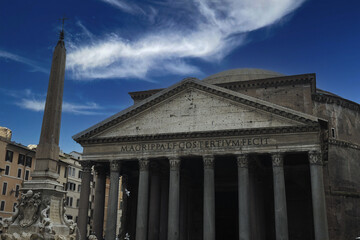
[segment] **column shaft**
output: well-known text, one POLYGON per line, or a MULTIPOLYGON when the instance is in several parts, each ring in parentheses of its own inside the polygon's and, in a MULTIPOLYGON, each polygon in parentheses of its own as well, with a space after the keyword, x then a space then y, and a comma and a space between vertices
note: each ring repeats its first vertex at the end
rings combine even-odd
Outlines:
POLYGON ((86 240, 87 238, 87 225, 88 221, 89 199, 90 191, 91 171, 92 163, 88 161, 81 162, 81 163, 83 170, 81 180, 81 188, 79 204, 78 225, 81 240, 86 240))
POLYGON ((215 192, 214 169, 214 156, 207 155, 203 157, 204 169, 204 188, 203 223, 203 240, 215 240, 215 192))
POLYGON ((140 159, 139 162, 139 176, 138 199, 137 209, 136 230, 136 240, 145 240, 147 239, 148 215, 148 209, 149 187, 149 160, 145 159, 140 159))
POLYGON ((116 239, 117 215, 118 208, 119 188, 120 166, 120 162, 116 161, 112 161, 110 164, 110 185, 108 202, 107 213, 106 230, 105 239, 116 239))
POLYGON ((274 200, 275 220, 276 240, 288 240, 288 232, 287 209, 286 203, 285 182, 284 176, 283 159, 283 154, 273 154, 272 157, 273 174, 274 194, 274 200))
POLYGON ((328 240, 329 238, 326 210, 325 194, 323 178, 323 164, 320 152, 309 152, 310 169, 311 181, 312 194, 313 214, 314 221, 315 239, 318 240, 328 240))
POLYGON ((160 184, 159 167, 157 163, 156 163, 151 164, 150 190, 149 219, 148 240, 159 240, 160 220, 160 184))
POLYGON ((168 240, 179 240, 179 217, 180 217, 179 213, 180 205, 179 207, 180 189, 180 159, 178 158, 171 158, 170 161, 170 175, 169 182, 170 180, 169 187, 169 200, 168 223, 168 240))
POLYGON ((94 233, 99 240, 103 240, 103 235, 104 213, 105 197, 106 179, 106 173, 103 168, 105 167, 101 165, 100 165, 95 168, 96 173, 97 173, 95 190, 94 203, 93 225, 92 228, 94 233))
POLYGON ((238 190, 239 212, 239 240, 250 240, 250 217, 249 194, 249 182, 248 159, 248 155, 240 155, 237 157, 238 173, 238 190))

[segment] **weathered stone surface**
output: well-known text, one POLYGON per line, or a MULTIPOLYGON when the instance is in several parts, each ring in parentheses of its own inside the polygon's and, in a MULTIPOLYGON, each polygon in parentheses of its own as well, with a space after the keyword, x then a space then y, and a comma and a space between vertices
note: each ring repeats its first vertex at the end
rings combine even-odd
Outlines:
POLYGON ((293 126, 300 123, 265 112, 262 112, 256 109, 218 96, 194 89, 190 89, 174 96, 166 101, 147 110, 112 129, 97 136, 100 137, 128 136, 135 135, 170 133, 199 131, 220 130, 246 128, 277 127, 282 126, 293 126))

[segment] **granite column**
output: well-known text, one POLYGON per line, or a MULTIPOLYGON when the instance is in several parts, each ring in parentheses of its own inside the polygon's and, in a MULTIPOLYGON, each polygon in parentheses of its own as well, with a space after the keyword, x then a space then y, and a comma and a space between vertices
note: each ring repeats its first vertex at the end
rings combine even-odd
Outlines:
POLYGON ((283 164, 283 154, 279 153, 274 153, 276 154, 272 154, 273 177, 274 193, 274 200, 275 220, 276 240, 288 240, 288 232, 287 209, 285 187, 284 171, 283 164))
POLYGON ((316 151, 310 151, 309 154, 310 169, 311 181, 312 194, 313 214, 314 221, 315 239, 318 240, 328 240, 329 238, 327 218, 326 210, 325 195, 323 176, 323 163, 321 153, 316 151))
POLYGON ((110 185, 108 202, 107 213, 106 230, 105 239, 115 239, 116 237, 117 215, 118 206, 119 190, 119 185, 120 171, 121 163, 118 161, 111 161, 110 166, 110 185))
POLYGON ((103 240, 103 235, 104 213, 105 197, 106 181, 106 172, 104 168, 104 166, 99 164, 95 167, 96 179, 94 202, 93 227, 92 225, 92 228, 94 233, 99 240, 103 240))
POLYGON ((88 217, 89 203, 90 189, 91 175, 92 163, 89 161, 82 161, 81 164, 83 169, 82 173, 81 182, 81 189, 79 203, 78 224, 78 226, 80 234, 80 239, 82 240, 86 240, 87 238, 87 229, 88 217))
POLYGON ((237 155, 238 177, 238 190, 239 212, 239 240, 250 240, 250 217, 249 194, 249 182, 248 159, 248 155, 243 154, 238 156, 237 155))
POLYGON ((179 240, 180 215, 179 213, 180 209, 180 170, 181 160, 177 157, 173 157, 169 159, 170 166, 169 189, 169 200, 168 223, 168 240, 179 240))
POLYGON ((204 175, 204 194, 203 217, 203 240, 215 240, 215 187, 214 170, 214 166, 215 160, 213 155, 203 155, 204 175))
POLYGON ((136 231, 136 240, 145 240, 147 239, 148 221, 148 209, 149 187, 149 160, 145 158, 141 158, 140 160, 139 158, 139 175, 138 198, 137 208, 136 231))

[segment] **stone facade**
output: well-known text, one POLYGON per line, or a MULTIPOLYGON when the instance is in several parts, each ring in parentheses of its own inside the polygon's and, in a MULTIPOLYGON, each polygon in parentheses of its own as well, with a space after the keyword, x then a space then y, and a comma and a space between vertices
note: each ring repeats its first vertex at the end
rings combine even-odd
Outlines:
POLYGON ((2 170, 0 174, 0 220, 7 218, 13 215, 17 201, 17 200, 20 195, 20 189, 25 181, 31 180, 31 174, 29 174, 33 171, 35 164, 35 151, 21 144, 11 141, 11 137, 10 130, 6 131, 4 130, 5 128, 1 127, 1 129, 5 134, 0 135, 0 169, 2 170))
MULTIPOLYGON (((131 239, 172 239, 177 240, 200 239, 303 239, 325 240, 330 239, 355 239, 359 234, 358 220, 360 216, 358 209, 360 182, 359 176, 360 138, 360 113, 358 104, 316 88, 316 75, 310 74, 287 76, 264 70, 241 69, 227 71, 199 80, 190 77, 168 88, 129 93, 135 101, 134 105, 74 136, 75 140, 84 147, 83 163, 104 167, 110 176, 109 202, 105 237, 112 239, 116 234, 116 221, 112 212, 117 210, 119 191, 119 176, 127 180, 122 183, 129 194, 124 194, 123 214, 120 233, 121 240, 127 236, 131 239)), ((104 204, 101 199, 103 194, 101 184, 94 186, 100 192, 93 211, 104 217, 104 204)), ((93 219, 95 227, 101 225, 101 229, 93 234, 102 239, 103 220, 93 219)), ((84 194, 81 201, 88 205, 88 195, 84 194)), ((86 188, 89 183, 83 180, 83 184, 86 188)))

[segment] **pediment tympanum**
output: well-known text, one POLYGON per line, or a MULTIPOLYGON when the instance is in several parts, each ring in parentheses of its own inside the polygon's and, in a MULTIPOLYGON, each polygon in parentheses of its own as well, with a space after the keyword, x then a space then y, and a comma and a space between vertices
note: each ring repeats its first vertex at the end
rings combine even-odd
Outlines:
POLYGON ((191 79, 186 79, 179 83, 172 86, 133 106, 74 136, 75 140, 89 139, 94 138, 106 138, 163 134, 171 134, 193 132, 199 132, 216 131, 238 129, 249 129, 283 127, 302 126, 317 123, 317 118, 309 115, 282 107, 226 89, 191 79))
POLYGON ((175 133, 203 131, 209 131, 239 129, 274 127, 291 126, 304 124, 289 119, 283 118, 274 114, 267 112, 230 100, 196 89, 191 88, 183 91, 168 99, 152 107, 96 136, 97 137, 110 137, 159 134, 168 133, 175 133))

